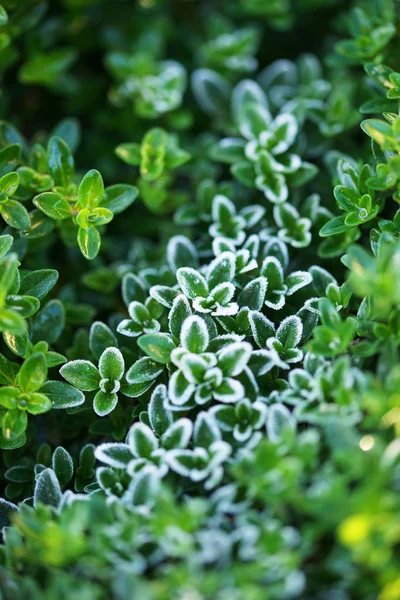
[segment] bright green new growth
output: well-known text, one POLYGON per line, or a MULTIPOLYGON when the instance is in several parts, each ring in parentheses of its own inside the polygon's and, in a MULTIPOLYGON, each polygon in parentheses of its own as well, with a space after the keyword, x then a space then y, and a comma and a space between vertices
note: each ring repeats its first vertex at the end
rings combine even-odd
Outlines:
POLYGON ((168 600, 395 600, 400 598, 400 470, 400 275, 400 79, 399 58, 400 5, 398 0, 231 0, 215 4, 202 2, 67 0, 60 2, 3 0, 0 10, 0 75, 2 82, 0 137, 0 442, 3 485, 0 497, 0 596, 2 600, 168 600))

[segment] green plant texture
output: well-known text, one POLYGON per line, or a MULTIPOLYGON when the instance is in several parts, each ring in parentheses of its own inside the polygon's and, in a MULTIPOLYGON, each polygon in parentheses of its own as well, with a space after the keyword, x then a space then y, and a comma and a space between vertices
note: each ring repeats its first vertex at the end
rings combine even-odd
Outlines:
POLYGON ((0 600, 400 600, 400 0, 0 0, 0 600))

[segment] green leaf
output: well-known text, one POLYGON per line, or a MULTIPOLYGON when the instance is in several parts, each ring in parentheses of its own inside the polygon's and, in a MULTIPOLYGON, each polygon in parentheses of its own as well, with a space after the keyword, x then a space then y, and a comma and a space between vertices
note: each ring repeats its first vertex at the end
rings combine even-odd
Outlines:
POLYGON ((8 145, 0 150, 0 176, 1 176, 14 170, 17 166, 20 160, 21 154, 21 147, 19 143, 14 143, 8 145))
POLYGON ((68 117, 69 118, 62 119, 55 127, 52 132, 52 136, 58 137, 63 139, 70 149, 74 153, 79 145, 81 132, 81 128, 78 120, 74 118, 68 117))
POLYGON ((335 330, 340 326, 341 320, 336 308, 327 298, 322 298, 319 302, 319 308, 321 315, 321 319, 323 324, 335 330))
MULTIPOLYGON (((23 447, 26 443, 26 436, 25 432, 18 436, 9 438, 5 437, 4 433, 0 430, 0 449, 11 450, 17 449, 23 447)), ((20 414, 26 414, 22 410, 20 414)), ((0 503, 1 501, 3 499, 0 499, 0 503)))
POLYGON ((27 416, 25 411, 17 409, 12 409, 14 410, 9 410, 4 414, 2 422, 2 432, 5 440, 11 441, 19 439, 23 435, 26 430, 27 426, 27 416))
POLYGON ((259 84, 249 79, 244 79, 236 86, 235 86, 232 97, 232 111, 235 122, 239 124, 242 114, 244 108, 250 105, 258 105, 262 107, 266 110, 268 110, 268 100, 263 90, 259 84))
POLYGON ((20 231, 20 236, 24 238, 32 239, 37 239, 45 237, 49 235, 52 231, 54 227, 54 221, 46 216, 39 210, 34 210, 29 213, 30 219, 30 224, 29 228, 23 231, 20 231))
POLYGON ((167 169, 174 169, 184 164, 190 160, 191 156, 188 152, 174 145, 168 144, 166 149, 165 160, 165 165, 167 169))
POLYGON ((195 385, 187 381, 182 371, 180 370, 174 372, 169 381, 168 391, 170 399, 173 404, 177 406, 184 406, 191 398, 195 390, 195 385))
POLYGON ((26 144, 24 139, 21 134, 16 127, 9 123, 5 121, 0 121, 0 141, 2 146, 6 146, 10 144, 14 144, 15 143, 20 145, 22 149, 26 149, 26 144))
POLYGON ((48 411, 53 407, 51 401, 44 393, 35 393, 30 393, 27 402, 26 411, 34 415, 41 414, 48 411))
POLYGON ((15 409, 17 406, 17 401, 20 395, 20 391, 16 387, 10 386, 4 386, 0 388, 0 406, 9 409, 15 409))
POLYGON ((150 358, 159 363, 165 364, 169 362, 171 353, 175 346, 174 342, 168 334, 162 333, 152 333, 150 334, 145 334, 138 339, 138 345, 150 358))
POLYGON ((33 354, 25 360, 18 374, 18 383, 22 391, 26 393, 35 392, 45 383, 47 376, 47 365, 45 356, 41 351, 33 354))
POLYGON ((55 381, 49 380, 40 388, 40 392, 46 395, 51 400, 53 409, 63 409, 76 407, 82 405, 85 400, 85 396, 81 391, 62 381, 55 381))
POLYGON ((31 468, 21 465, 17 465, 7 470, 5 474, 6 479, 13 482, 18 483, 31 483, 33 478, 33 472, 31 468))
POLYGON ((198 103, 204 111, 211 115, 225 114, 226 107, 229 103, 231 92, 231 86, 226 79, 216 72, 209 69, 196 69, 192 75, 192 89, 198 103))
POLYGON ((73 216, 72 208, 68 201, 64 197, 57 193, 51 192, 44 192, 34 197, 33 202, 36 207, 49 217, 55 220, 62 220, 73 216))
POLYGON ((140 174, 145 181, 155 181, 163 172, 165 164, 164 162, 167 144, 168 142, 168 134, 162 129, 157 127, 152 129, 147 132, 143 140, 141 148, 141 155, 140 174))
POLYGON ((110 186, 105 189, 103 198, 100 205, 110 210, 114 215, 122 212, 128 208, 136 199, 138 195, 138 189, 134 186, 123 184, 115 184, 117 185, 110 186))
POLYGON ((25 295, 32 296, 40 300, 41 300, 47 295, 57 282, 59 275, 57 271, 53 269, 42 269, 40 270, 32 271, 26 274, 22 277, 19 292, 20 294, 25 295))
MULTIPOLYGON (((237 165, 244 165, 250 169, 253 174, 253 182, 254 180, 254 170, 251 166, 245 159, 245 142, 240 138, 224 138, 210 148, 210 155, 212 159, 221 162, 234 165, 235 170, 239 168, 237 165)), ((242 180, 241 176, 237 177, 242 180)))
POLYGON ((234 253, 228 251, 222 253, 213 260, 208 267, 207 276, 207 281, 209 289, 213 289, 219 284, 227 282, 231 282, 235 274, 235 268, 236 262, 234 253))
POLYGON ((8 295, 7 298, 7 303, 9 308, 27 318, 35 314, 39 310, 40 306, 40 301, 36 298, 32 296, 20 296, 8 295))
POLYGON ((15 380, 19 367, 16 363, 12 362, 7 359, 0 353, 0 384, 5 385, 14 384, 15 380))
POLYGON ((345 220, 347 215, 341 215, 330 220, 321 228, 319 233, 321 237, 327 237, 340 234, 349 231, 351 228, 345 224, 345 220))
POLYGON ((115 150, 115 154, 122 160, 126 163, 132 166, 139 166, 141 162, 141 149, 140 144, 134 143, 123 143, 118 146, 115 150))
POLYGON ((0 235, 0 258, 4 257, 7 253, 8 251, 11 247, 13 243, 14 239, 11 235, 6 234, 4 235, 0 235))
POLYGON ((0 289, 3 297, 8 293, 19 286, 15 287, 15 282, 17 281, 19 261, 16 253, 12 253, 3 258, 0 262, 0 289))
POLYGON ((8 22, 8 15, 6 11, 3 6, 0 5, 0 26, 3 26, 7 24, 8 22))
POLYGON ((104 185, 102 177, 98 170, 93 169, 86 173, 81 182, 78 189, 78 196, 79 202, 82 208, 96 208, 102 201, 104 194, 104 185))
POLYGON ((13 352, 19 356, 23 356, 27 353, 29 345, 29 337, 28 332, 25 328, 21 333, 17 334, 9 332, 4 332, 3 337, 7 345, 13 352))
POLYGON ((124 383, 122 384, 120 390, 122 394, 130 398, 137 398, 141 396, 148 390, 149 390, 153 383, 153 381, 149 381, 151 382, 133 383, 134 384, 124 383))
POLYGON ((150 293, 151 297, 164 306, 168 308, 171 308, 176 298, 180 295, 179 291, 170 287, 161 285, 155 285, 150 289, 150 293))
POLYGON ((113 213, 109 210, 105 208, 100 207, 92 209, 86 208, 81 209, 76 217, 76 224, 80 227, 84 229, 88 229, 91 227, 99 227, 108 223, 113 219, 113 213))
POLYGON ((215 302, 223 306, 227 305, 232 299, 234 295, 235 291, 235 287, 233 283, 229 282, 226 282, 219 284, 211 291, 210 296, 213 300, 215 302))
POLYGON ((58 366, 67 362, 67 360, 65 356, 59 353, 57 353, 52 351, 48 351, 46 355, 46 361, 49 368, 50 368, 54 366, 58 366))
POLYGON ((95 227, 90 227, 87 229, 79 228, 77 238, 80 250, 85 258, 89 260, 93 260, 97 255, 100 249, 101 241, 100 235, 98 231, 95 227))
POLYGON ((24 206, 19 202, 15 200, 8 200, 0 204, 0 211, 1 215, 8 225, 17 229, 25 230, 30 227, 30 218, 28 213, 24 206))
POLYGON ((4 332, 8 332, 15 335, 22 335, 26 327, 26 323, 23 317, 19 314, 13 310, 7 309, 0 309, 0 331, 4 332))
POLYGON ((393 138, 393 134, 391 126, 386 122, 382 120, 378 119, 369 119, 362 121, 361 126, 364 132, 368 135, 382 147, 386 146, 388 141, 393 138))
POLYGON ((123 278, 122 283, 122 295, 125 305, 128 306, 133 300, 137 301, 144 302, 147 296, 147 292, 145 287, 141 279, 132 273, 126 273, 123 278))
POLYGON ((19 78, 22 83, 34 83, 51 86, 55 85, 63 74, 73 63, 77 57, 77 51, 73 48, 56 48, 45 53, 34 56, 24 63, 19 72, 19 78))
POLYGON ((16 192, 19 186, 20 182, 20 178, 18 172, 12 172, 5 175, 0 178, 0 192, 2 192, 8 196, 13 196, 16 192))
POLYGON ((62 302, 59 300, 51 300, 35 315, 31 327, 31 339, 33 343, 43 340, 47 341, 49 344, 53 344, 60 335, 64 328, 65 320, 65 311, 62 302))
POLYGON ((49 171, 56 185, 66 188, 72 179, 74 168, 74 161, 70 150, 64 140, 58 137, 52 137, 49 141, 47 149, 48 165, 49 171))
MULTIPOLYGON (((91 215, 91 219, 92 223, 95 227, 99 227, 108 223, 112 220, 114 216, 112 212, 108 209, 103 207, 99 207, 92 210, 91 215)), ((78 217, 77 220, 78 223, 78 217)))
POLYGON ((355 206, 357 206, 360 196, 359 192, 350 187, 339 185, 334 188, 334 195, 339 205, 343 210, 350 211, 354 210, 355 206))
POLYGON ((99 321, 97 321, 92 324, 90 331, 89 339, 89 343, 91 351, 96 359, 98 360, 104 351, 111 346, 117 346, 117 340, 114 334, 110 328, 106 325, 99 321))

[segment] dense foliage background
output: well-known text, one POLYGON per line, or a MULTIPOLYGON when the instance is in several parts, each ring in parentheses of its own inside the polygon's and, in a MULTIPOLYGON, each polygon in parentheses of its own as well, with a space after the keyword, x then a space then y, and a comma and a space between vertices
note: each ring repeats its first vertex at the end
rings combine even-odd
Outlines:
POLYGON ((4 600, 166 600, 286 600, 290 598, 325 600, 398 600, 400 596, 400 393, 400 210, 400 3, 396 0, 186 0, 3 0, 0 9, 0 216, 0 398, 1 496, 0 597, 4 600))

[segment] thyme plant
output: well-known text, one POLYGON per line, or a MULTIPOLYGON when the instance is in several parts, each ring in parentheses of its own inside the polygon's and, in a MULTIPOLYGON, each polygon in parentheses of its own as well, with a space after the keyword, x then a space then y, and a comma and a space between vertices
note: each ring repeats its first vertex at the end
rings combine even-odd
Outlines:
POLYGON ((291 600, 400 600, 400 361, 400 61, 400 5, 398 0, 232 0, 211 3, 158 0, 1 0, 0 13, 0 219, 0 405, 1 491, 0 596, 1 600, 291 600))

